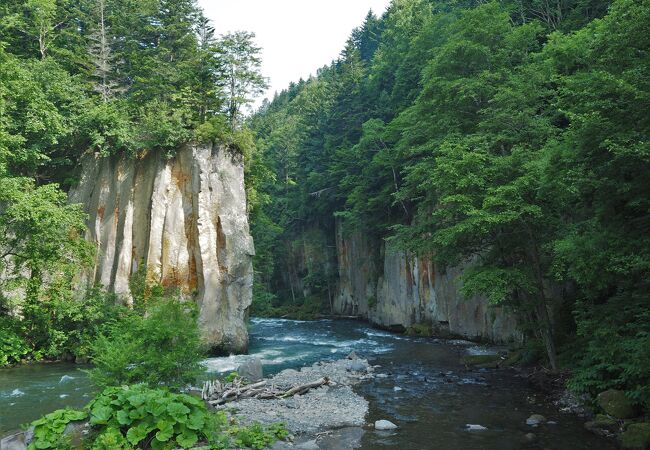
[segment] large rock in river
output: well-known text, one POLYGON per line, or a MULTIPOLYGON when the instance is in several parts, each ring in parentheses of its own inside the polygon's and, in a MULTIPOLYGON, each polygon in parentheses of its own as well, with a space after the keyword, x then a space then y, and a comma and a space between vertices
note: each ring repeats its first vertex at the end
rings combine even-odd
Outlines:
POLYGON ((129 280, 142 264, 146 267, 146 279, 164 286, 178 288, 189 297, 195 297, 200 309, 200 324, 204 338, 213 349, 239 352, 247 350, 248 338, 244 321, 252 296, 252 257, 254 249, 247 218, 243 162, 241 156, 222 146, 214 145, 187 146, 180 149, 171 160, 158 153, 151 153, 141 158, 84 156, 80 184, 70 191, 70 201, 83 204, 88 215, 89 238, 97 247, 96 263, 88 281, 101 284, 130 302, 129 280))
POLYGON ((608 414, 619 419, 627 419, 636 417, 637 413, 636 407, 630 399, 626 397, 624 392, 620 390, 610 389, 599 394, 597 400, 600 407, 608 414))

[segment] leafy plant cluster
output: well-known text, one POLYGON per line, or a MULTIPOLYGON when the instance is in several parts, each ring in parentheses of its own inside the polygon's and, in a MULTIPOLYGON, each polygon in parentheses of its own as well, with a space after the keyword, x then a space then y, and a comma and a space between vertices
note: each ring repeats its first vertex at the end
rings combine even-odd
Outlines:
POLYGON ((29 449, 69 448, 69 438, 64 432, 69 423, 88 419, 91 429, 84 445, 94 450, 111 450, 193 448, 220 449, 243 448, 263 449, 288 436, 286 428, 280 423, 264 426, 258 423, 247 426, 238 425, 222 411, 212 413, 207 410, 203 401, 190 395, 175 393, 163 388, 150 388, 142 384, 106 388, 81 411, 65 409, 55 411, 33 422, 34 436, 29 449))
MULTIPOLYGON (((650 170, 648 139, 650 132, 649 40, 650 4, 649 0, 489 1, 402 0, 393 2, 381 17, 370 12, 361 26, 353 32, 339 57, 313 77, 294 84, 261 109, 250 121, 259 145, 253 163, 271 170, 258 170, 258 190, 265 201, 252 211, 252 230, 259 247, 257 255, 260 287, 275 296, 256 295, 261 310, 296 303, 322 266, 295 270, 295 261, 307 260, 302 242, 317 229, 332 237, 323 249, 335 247, 338 234, 355 235, 370 248, 391 248, 432 260, 441 267, 472 263, 458 282, 465 296, 482 295, 515 314, 528 340, 544 350, 545 363, 555 370, 566 360, 574 369, 573 388, 595 394, 608 387, 623 389, 640 405, 649 406, 648 380, 646 311, 650 308, 647 281, 650 277, 650 185, 645 181, 650 170)), ((321 289, 322 305, 326 305, 326 291, 321 289)))
POLYGON ((60 448, 64 448, 69 447, 64 431, 70 422, 80 421, 86 419, 89 414, 85 411, 80 411, 68 409, 60 409, 48 414, 30 424, 34 427, 34 434, 33 439, 29 446, 29 450, 39 449, 60 448))
POLYGON ((203 402, 195 397, 182 394, 173 394, 163 389, 150 389, 141 384, 131 386, 107 388, 94 400, 89 405, 90 425, 104 427, 104 432, 115 433, 111 430, 120 430, 131 445, 156 449, 167 448, 177 445, 183 448, 190 448, 201 438, 208 414, 203 402))

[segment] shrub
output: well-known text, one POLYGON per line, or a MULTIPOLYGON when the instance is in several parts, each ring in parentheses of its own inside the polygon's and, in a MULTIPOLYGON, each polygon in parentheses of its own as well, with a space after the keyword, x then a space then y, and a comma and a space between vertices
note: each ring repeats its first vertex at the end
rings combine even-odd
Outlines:
POLYGON ((595 397, 598 393, 610 389, 618 389, 626 391, 626 395, 646 411, 650 411, 650 325, 650 302, 645 294, 639 296, 619 294, 603 305, 594 305, 586 303, 580 303, 577 308, 576 320, 578 325, 578 336, 582 341, 583 347, 577 355, 577 364, 572 378, 568 386, 577 392, 587 393, 595 397))
POLYGON ((21 362, 30 352, 30 348, 25 340, 16 330, 15 321, 8 317, 0 317, 0 367, 21 362))
POLYGON ((34 437, 29 446, 29 450, 39 449, 60 448, 68 447, 64 433, 66 426, 71 422, 85 419, 88 415, 86 411, 80 411, 68 409, 60 409, 46 415, 30 424, 34 427, 34 437))
POLYGON ((212 413, 208 412, 203 401, 193 396, 171 392, 165 388, 152 389, 143 384, 107 388, 85 407, 84 411, 62 410, 55 411, 32 423, 35 428, 35 438, 29 449, 54 449, 69 448, 69 439, 63 434, 69 422, 88 418, 93 431, 86 440, 86 447, 95 450, 115 450, 188 448, 200 444, 208 444, 203 448, 218 449, 250 448, 261 449, 269 446, 279 439, 285 439, 289 433, 283 424, 277 423, 266 426, 256 423, 246 426, 240 426, 223 411, 212 413))
POLYGON ((92 381, 101 387, 143 383, 155 388, 161 385, 178 388, 194 381, 205 369, 200 363, 204 356, 194 305, 174 300, 163 300, 149 306, 144 315, 132 314, 111 326, 108 332, 99 336, 92 346, 92 354, 95 368, 89 371, 92 381))
POLYGON ((176 446, 174 442, 182 448, 189 448, 205 437, 204 430, 208 413, 203 402, 199 399, 185 394, 174 394, 165 389, 150 389, 143 385, 106 388, 89 406, 91 425, 105 428, 104 432, 99 436, 97 445, 105 445, 108 441, 115 442, 124 447, 125 443, 118 438, 117 431, 127 440, 130 445, 156 449, 176 446))

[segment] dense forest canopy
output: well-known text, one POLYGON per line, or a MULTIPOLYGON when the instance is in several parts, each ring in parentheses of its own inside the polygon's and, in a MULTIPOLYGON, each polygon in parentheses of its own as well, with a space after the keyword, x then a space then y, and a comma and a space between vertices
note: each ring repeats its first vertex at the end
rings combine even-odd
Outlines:
MULTIPOLYGON (((650 142, 650 3, 646 0, 513 0, 491 1, 395 0, 381 17, 370 12, 361 26, 352 33, 339 58, 310 78, 292 85, 264 106, 249 122, 258 137, 258 150, 251 162, 260 201, 252 212, 257 251, 256 306, 261 309, 295 302, 293 287, 290 294, 283 274, 291 270, 287 247, 312 225, 332 229, 338 219, 347 231, 376 236, 396 248, 429 257, 444 266, 475 261, 461 278, 465 295, 480 294, 516 313, 531 345, 539 341, 552 369, 568 363, 578 365, 572 383, 577 390, 595 393, 610 387, 624 388, 639 403, 650 407, 650 316, 650 233, 650 142)), ((314 295, 307 302, 326 305, 329 286, 335 272, 313 268, 302 277, 314 295)))

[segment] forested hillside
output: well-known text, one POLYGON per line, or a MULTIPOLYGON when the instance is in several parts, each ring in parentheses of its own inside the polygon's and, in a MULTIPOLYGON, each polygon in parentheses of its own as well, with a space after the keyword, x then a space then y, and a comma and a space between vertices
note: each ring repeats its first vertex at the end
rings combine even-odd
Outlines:
POLYGON ((571 384, 577 391, 596 393, 611 387, 625 389, 636 402, 650 408, 650 233, 650 142, 650 2, 646 0, 513 0, 491 1, 395 0, 381 17, 370 12, 361 26, 354 31, 339 58, 310 78, 292 85, 262 107, 249 123, 257 135, 258 149, 249 168, 259 196, 251 214, 257 251, 255 307, 260 311, 303 303, 312 310, 327 309, 330 285, 336 281, 336 270, 324 263, 298 275, 312 294, 306 299, 285 281, 292 268, 288 249, 310 226, 333 230, 335 221, 342 222, 344 230, 375 236, 396 248, 432 258, 442 266, 474 261, 461 277, 465 295, 481 294, 517 315, 529 348, 539 347, 543 364, 574 369, 571 384))

